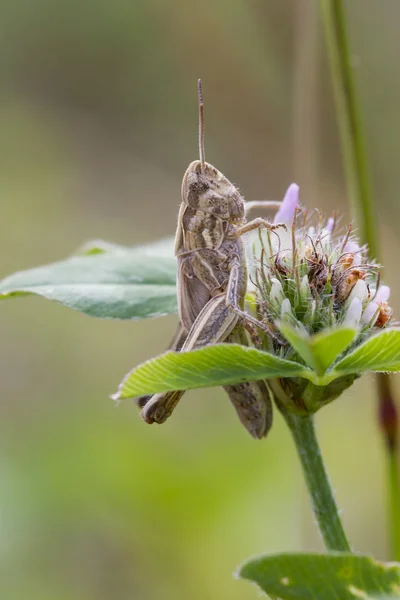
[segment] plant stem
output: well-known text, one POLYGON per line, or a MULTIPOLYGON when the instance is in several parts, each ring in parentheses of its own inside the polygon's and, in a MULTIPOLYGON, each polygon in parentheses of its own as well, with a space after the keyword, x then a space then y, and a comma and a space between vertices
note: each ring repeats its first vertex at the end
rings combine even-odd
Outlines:
POLYGON ((389 526, 389 532, 393 556, 394 560, 400 560, 400 473, 397 455, 399 434, 398 425, 398 417, 395 403, 393 398, 389 378, 380 372, 377 376, 377 382, 379 393, 379 422, 383 433, 387 455, 388 504, 389 526))
POLYGON ((363 241, 368 243, 370 255, 377 258, 378 242, 375 213, 364 140, 353 78, 342 0, 320 0, 326 41, 330 65, 343 158, 349 197, 352 213, 356 220, 359 236, 363 241))
POLYGON ((304 198, 318 198, 319 194, 320 153, 319 142, 319 120, 315 117, 318 113, 320 90, 320 82, 321 34, 319 26, 319 17, 314 0, 303 0, 294 5, 293 74, 293 97, 292 101, 293 111, 293 137, 292 141, 293 153, 293 179, 300 187, 304 198))
POLYGON ((347 552, 351 551, 349 543, 347 539, 340 519, 338 510, 320 451, 314 428, 313 415, 301 416, 282 411, 293 437, 303 470, 314 513, 326 547, 329 551, 340 551, 347 552))
POLYGON ((400 561, 400 513, 399 509, 400 503, 400 484, 399 480, 400 478, 397 459, 395 454, 389 452, 388 461, 388 485, 389 505, 388 510, 391 517, 390 528, 390 532, 393 560, 400 561))
MULTIPOLYGON (((336 105, 336 109, 349 197, 352 212, 358 228, 361 241, 368 245, 371 257, 379 259, 379 249, 377 227, 374 208, 372 188, 370 182, 362 125, 355 90, 342 0, 320 0, 336 105)), ((400 479, 398 421, 396 405, 392 392, 388 375, 379 373, 377 378, 379 411, 385 417, 380 419, 388 459, 389 519, 393 554, 396 559, 400 561, 400 479), (384 415, 392 416, 389 420, 384 415)))

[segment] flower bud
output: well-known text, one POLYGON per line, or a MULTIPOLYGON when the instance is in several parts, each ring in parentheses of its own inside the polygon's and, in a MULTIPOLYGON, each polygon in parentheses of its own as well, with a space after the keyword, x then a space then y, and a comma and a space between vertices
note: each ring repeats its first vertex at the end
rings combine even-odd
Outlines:
POLYGON ((380 310, 380 306, 375 302, 371 301, 363 312, 361 320, 361 324, 371 326, 375 324, 379 314, 380 310))
POLYGON ((364 280, 362 279, 358 279, 355 284, 350 293, 347 302, 350 304, 354 298, 358 298, 360 300, 362 304, 365 302, 368 297, 368 289, 366 284, 364 280))
POLYGON ((309 300, 311 296, 311 292, 308 280, 308 276, 306 275, 305 274, 301 281, 300 286, 300 296, 303 301, 305 301, 309 300))
POLYGON ((392 310, 390 306, 389 306, 387 302, 381 302, 379 315, 378 316, 376 323, 377 326, 381 328, 383 327, 388 323, 391 318, 392 314, 392 310))
POLYGON ((282 286, 279 280, 275 278, 271 278, 272 284, 270 292, 270 298, 269 298, 271 302, 277 304, 281 304, 285 297, 282 286))
POLYGON ((376 293, 375 297, 373 297, 373 301, 377 303, 378 304, 382 302, 387 302, 389 298, 390 294, 390 287, 385 285, 381 285, 376 293))
POLYGON ((354 266, 356 266, 362 263, 362 250, 359 245, 355 240, 348 240, 343 249, 344 253, 350 253, 354 255, 353 267, 354 266))
POLYGON ((289 299, 285 298, 282 302, 281 307, 281 319, 285 321, 285 317, 291 317, 293 316, 291 304, 289 299))
POLYGON ((358 327, 361 318, 362 310, 362 303, 359 297, 354 297, 351 301, 349 307, 346 312, 343 324, 352 327, 358 327))

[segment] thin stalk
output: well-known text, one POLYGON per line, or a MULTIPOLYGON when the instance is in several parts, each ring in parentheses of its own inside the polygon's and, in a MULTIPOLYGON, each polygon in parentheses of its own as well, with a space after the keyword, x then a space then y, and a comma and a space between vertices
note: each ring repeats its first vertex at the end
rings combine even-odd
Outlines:
POLYGON ((385 442, 387 456, 388 504, 387 502, 389 535, 394 559, 400 561, 400 473, 398 461, 398 444, 399 440, 398 417, 395 403, 393 397, 389 379, 387 375, 379 373, 377 379, 379 402, 378 407, 379 421, 385 442))
POLYGON ((347 539, 339 516, 339 512, 336 504, 315 433, 313 415, 302 416, 282 411, 293 437, 303 470, 314 513, 326 547, 330 551, 350 552, 351 548, 347 539))
POLYGON ((378 239, 373 198, 361 121, 355 89, 347 36, 345 19, 342 0, 320 0, 332 79, 344 166, 351 209, 356 220, 359 237, 364 241, 368 243, 370 255, 376 258, 378 253, 378 239))
POLYGON ((292 101, 293 111, 293 138, 292 142, 293 152, 293 181, 299 184, 304 198, 318 198, 318 176, 320 172, 319 121, 316 117, 318 113, 320 85, 319 87, 321 32, 319 26, 318 12, 314 0, 302 0, 294 5, 293 74, 293 97, 292 101))
POLYGON ((400 495, 399 472, 397 457, 393 453, 389 453, 388 458, 388 488, 389 504, 388 511, 391 516, 390 531, 391 544, 393 551, 393 559, 400 562, 400 513, 399 509, 400 503, 400 495))
MULTIPOLYGON (((342 0, 320 0, 326 42, 329 58, 344 165, 351 210, 362 242, 367 244, 372 257, 379 259, 379 250, 377 224, 361 119, 356 95, 342 0)), ((380 419, 388 458, 389 516, 393 556, 400 561, 400 486, 399 439, 396 428, 393 431, 393 424, 398 422, 397 411, 388 376, 380 373, 377 378, 379 410, 392 415, 392 422, 380 419)))

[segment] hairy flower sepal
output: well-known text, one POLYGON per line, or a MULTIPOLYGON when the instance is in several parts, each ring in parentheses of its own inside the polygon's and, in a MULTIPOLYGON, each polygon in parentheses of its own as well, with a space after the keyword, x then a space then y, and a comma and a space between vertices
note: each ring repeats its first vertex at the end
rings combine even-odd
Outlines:
POLYGON ((270 382, 270 386, 274 394, 277 404, 284 410, 302 415, 312 414, 341 395, 348 388, 360 374, 351 374, 340 376, 328 383, 329 369, 343 353, 356 339, 358 335, 358 330, 347 327, 332 328, 310 336, 306 331, 299 331, 286 323, 282 322, 278 324, 281 332, 289 343, 293 354, 292 359, 304 364, 312 369, 314 376, 313 381, 302 378, 282 378, 270 382))
POLYGON ((284 380, 286 397, 289 386, 296 390, 296 398, 304 392, 307 399, 306 412, 314 412, 337 396, 354 381, 356 377, 367 371, 396 372, 400 370, 400 329, 386 328, 355 347, 351 339, 358 331, 346 328, 317 333, 305 340, 311 349, 315 360, 317 355, 321 364, 325 360, 320 353, 335 347, 336 356, 331 355, 331 362, 324 372, 318 371, 308 364, 295 348, 291 346, 291 355, 289 359, 255 348, 233 344, 218 344, 191 351, 178 353, 169 351, 140 365, 126 375, 113 398, 118 400, 146 394, 168 391, 230 385, 245 381, 271 380, 271 383, 279 381, 280 389, 284 380), (308 382, 313 385, 308 387, 304 382, 308 382), (350 331, 356 332, 350 336, 350 331))
POLYGON ((300 378, 283 378, 270 380, 269 384, 274 396, 276 403, 281 410, 302 416, 309 415, 314 413, 327 404, 339 397, 360 375, 345 375, 334 380, 326 385, 317 385, 306 379, 300 378))
POLYGON ((316 334, 310 335, 304 330, 299 330, 285 322, 281 322, 277 324, 281 333, 282 333, 289 345, 289 349, 285 351, 287 356, 297 361, 302 362, 314 370, 317 375, 323 377, 327 371, 341 354, 355 341, 358 335, 358 330, 354 328, 344 326, 323 330, 316 334))

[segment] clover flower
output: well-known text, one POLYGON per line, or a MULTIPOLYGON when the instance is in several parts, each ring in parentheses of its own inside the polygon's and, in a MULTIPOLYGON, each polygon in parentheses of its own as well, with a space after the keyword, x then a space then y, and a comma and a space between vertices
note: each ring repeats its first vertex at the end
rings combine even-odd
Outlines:
MULTIPOLYGON (((339 325, 354 327, 359 330, 358 343, 388 325, 392 317, 392 310, 388 303, 391 288, 380 284, 379 266, 368 258, 367 248, 360 246, 350 226, 342 232, 338 231, 336 216, 325 221, 318 211, 310 215, 299 207, 299 187, 293 183, 288 189, 281 207, 275 216, 274 223, 283 222, 288 227, 268 232, 267 239, 261 235, 262 248, 254 278, 256 301, 260 321, 273 325, 285 322, 304 335, 311 335, 339 325)), ((288 358, 294 350, 287 343, 280 346, 271 337, 268 341, 268 348, 288 358)))
POLYGON ((283 223, 286 227, 259 234, 261 248, 256 259, 252 277, 253 287, 252 294, 258 320, 272 330, 274 335, 253 333, 252 338, 255 346, 278 357, 312 368, 315 374, 314 380, 300 377, 269 378, 269 384, 279 405, 285 405, 285 410, 303 413, 314 412, 340 395, 365 369, 340 370, 341 361, 361 344, 388 326, 392 318, 392 310, 388 302, 391 288, 380 284, 379 266, 368 257, 367 248, 360 245, 350 226, 340 231, 336 216, 324 219, 319 211, 310 212, 299 208, 299 187, 293 183, 288 189, 281 206, 274 219, 274 223, 283 223), (328 336, 343 335, 342 341, 327 361, 322 355, 329 344, 328 336), (325 349, 319 343, 325 340, 325 349), (351 332, 346 342, 347 332, 351 332))

